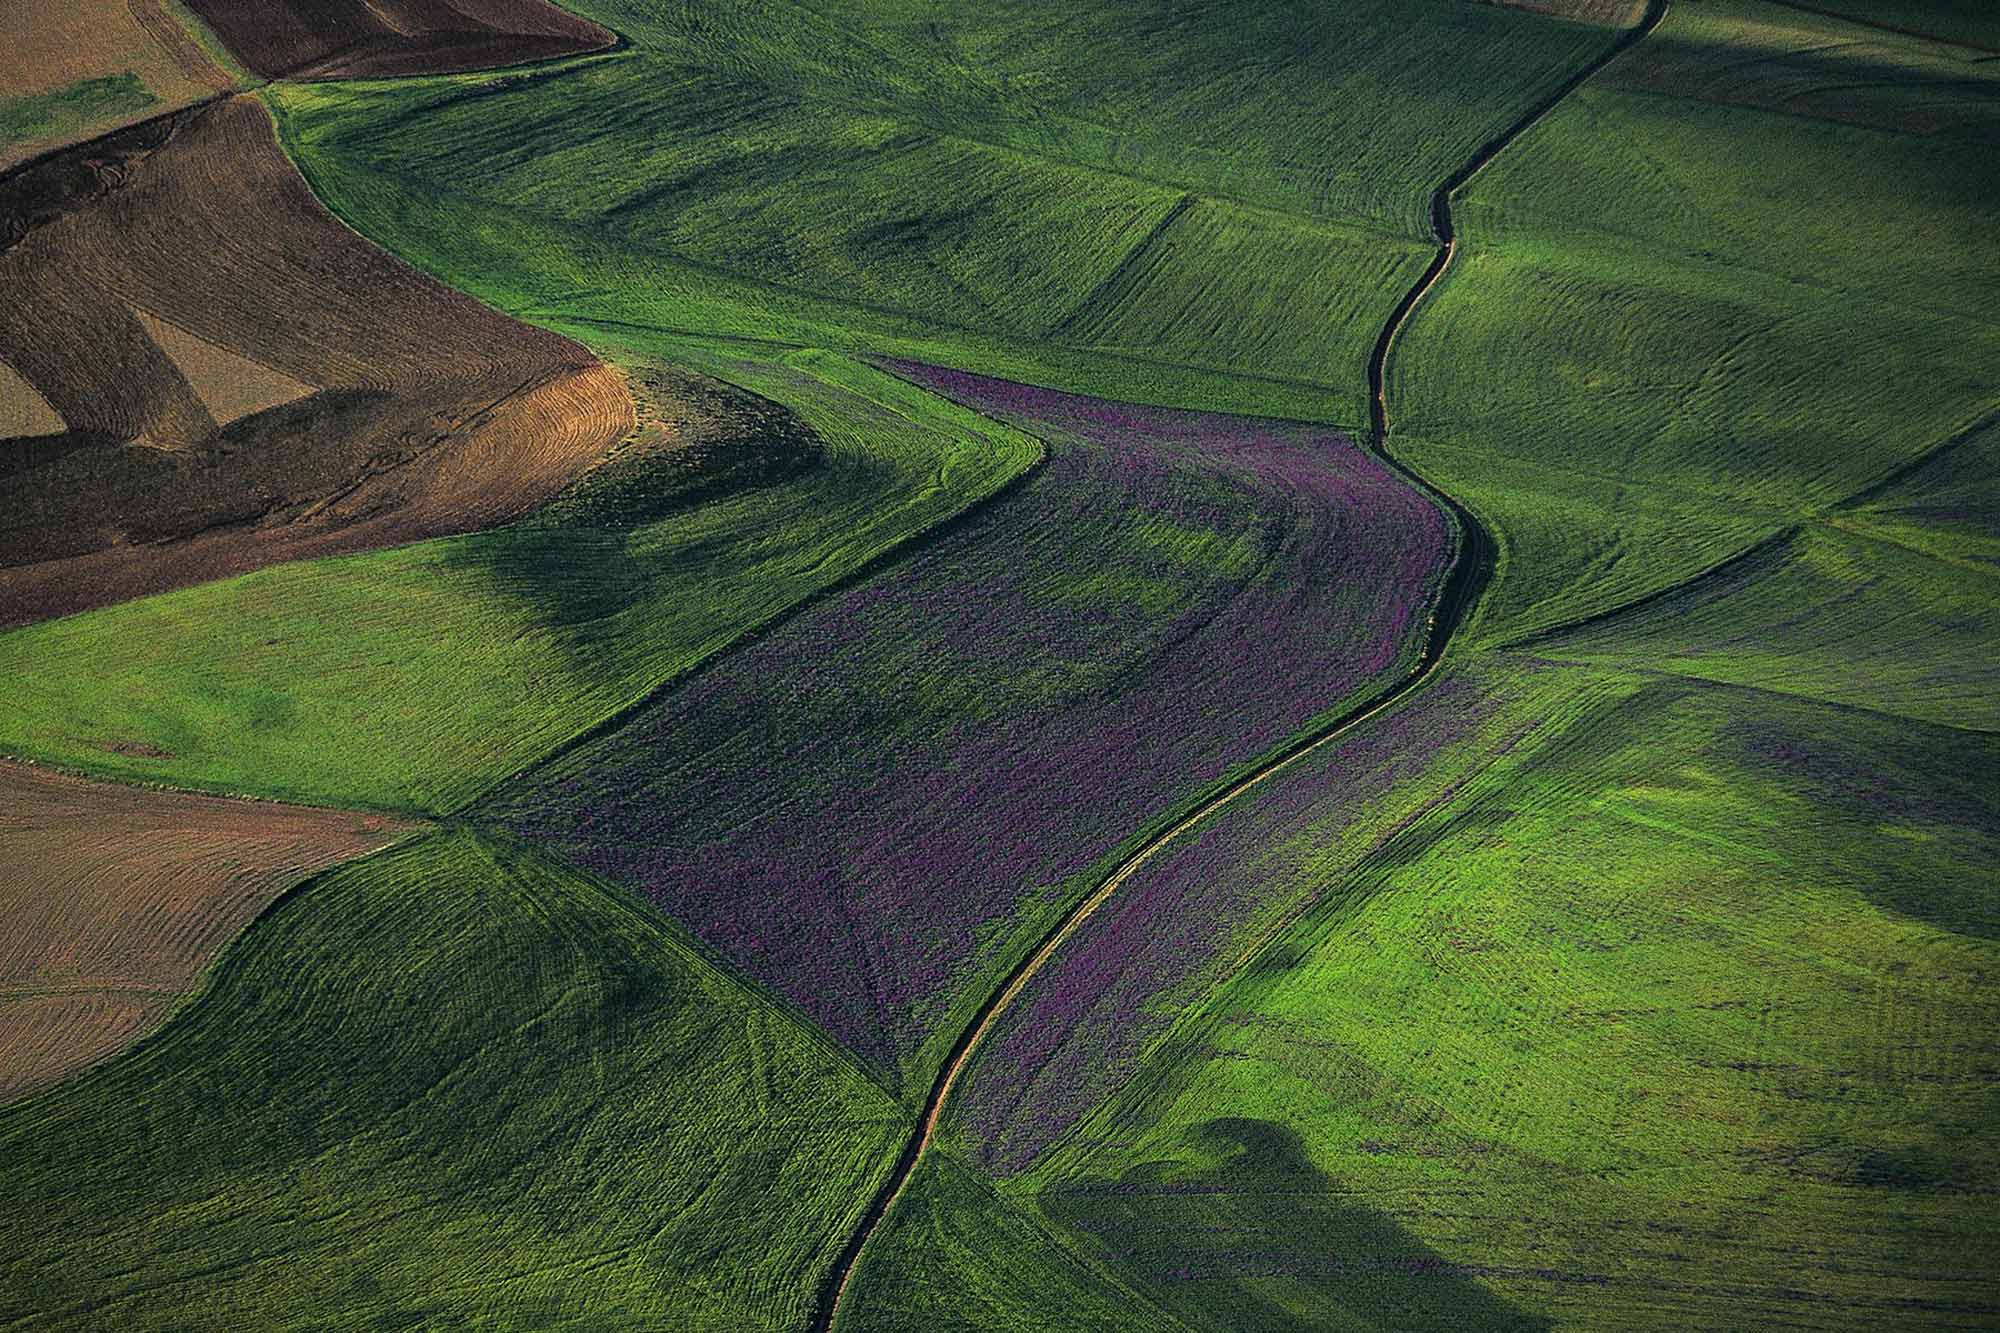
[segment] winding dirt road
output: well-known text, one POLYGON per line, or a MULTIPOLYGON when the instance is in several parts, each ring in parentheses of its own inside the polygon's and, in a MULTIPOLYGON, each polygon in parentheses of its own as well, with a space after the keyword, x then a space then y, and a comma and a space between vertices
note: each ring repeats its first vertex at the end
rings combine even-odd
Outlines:
POLYGON ((1607 49, 1483 145, 1433 192, 1430 211, 1433 234, 1439 248, 1425 272, 1397 304, 1376 341, 1367 368, 1370 396, 1370 447, 1392 470, 1454 514, 1461 534, 1461 547, 1428 625, 1423 653, 1410 674, 1371 700, 1307 733, 1258 769, 1208 799, 1132 853, 1099 886, 1078 902, 988 997, 951 1048, 925 1100, 916 1127, 816 1293, 810 1326, 814 1333, 831 1333, 865 1246, 902 1195, 935 1134, 953 1087, 998 1018, 1062 945, 1137 872, 1166 847, 1235 799, 1404 698, 1434 676, 1457 629, 1466 621, 1490 578, 1495 546, 1473 513, 1390 455, 1385 447, 1390 427, 1385 396, 1386 367, 1398 334, 1452 263, 1457 247, 1450 199, 1498 155, 1584 83, 1651 33, 1666 15, 1668 0, 1649 0, 1640 22, 1620 35, 1607 49))

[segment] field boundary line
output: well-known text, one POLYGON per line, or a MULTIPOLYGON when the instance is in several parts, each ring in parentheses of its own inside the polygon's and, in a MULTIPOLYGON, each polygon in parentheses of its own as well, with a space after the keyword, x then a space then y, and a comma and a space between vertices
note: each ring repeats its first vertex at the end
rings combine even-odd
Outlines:
POLYGON ((1668 0, 1649 0, 1644 17, 1545 98, 1490 139, 1434 191, 1431 202, 1432 229, 1440 248, 1425 272, 1398 303, 1377 340, 1368 365, 1372 452, 1421 493, 1432 497, 1458 520, 1460 547, 1428 623, 1423 651, 1413 671, 1372 698, 1306 733, 1256 769, 1227 785, 1133 851, 1093 890, 1066 911, 982 1005, 951 1048, 926 1100, 918 1127, 820 1287, 809 1327, 816 1333, 830 1333, 867 1242, 903 1194, 935 1132, 952 1089, 989 1029, 1048 960, 1120 887, 1165 848, 1226 805, 1402 699, 1435 675, 1456 632, 1467 620, 1489 580, 1493 565, 1494 543, 1470 510, 1387 453, 1389 422, 1384 391, 1386 363, 1400 329, 1449 266, 1456 249, 1450 196, 1577 88, 1653 31, 1666 14, 1668 0))
MULTIPOLYGON (((1887 541, 1878 535, 1853 531, 1833 519, 1859 510, 1989 429, 2000 426, 2000 404, 1981 412, 1949 435, 1843 499, 1783 527, 1721 561, 1637 598, 1510 639, 1496 646, 1501 651, 1541 646, 1578 631, 1590 629, 1631 613, 1640 612, 1674 596, 1690 591, 1706 580, 1727 575, 1747 563, 1799 538, 1810 524, 1823 524, 1851 537, 1887 541)), ((1940 557, 1892 542, 1888 543, 1934 560, 1940 557)))
POLYGON ((1806 524, 1794 521, 1754 543, 1715 563, 1662 587, 1610 607, 1530 632, 1497 645, 1497 650, 1506 651, 1534 647, 1647 609, 1672 597, 1691 591, 1702 582, 1729 574, 1739 567, 1789 544, 1802 534, 1806 524))
POLYGON ((1867 505, 1914 476, 1939 458, 1953 452, 1986 430, 2000 424, 2000 403, 1979 414, 1948 436, 1895 468, 1883 476, 1830 507, 1831 512, 1845 513, 1867 505))
POLYGON ((1198 201, 1196 193, 1186 192, 1181 195, 1103 277, 1047 330, 1045 337, 1061 342, 1087 312, 1102 298, 1109 295, 1126 276, 1131 273, 1144 256, 1151 252, 1198 201))
POLYGON ((2000 55, 2000 47, 1945 37, 1911 28, 1894 25, 1856 15, 1829 9, 1796 0, 1765 0, 1769 4, 1822 18, 1957 49, 2000 55))
POLYGON ((989 493, 892 543, 843 575, 753 625, 693 663, 654 684, 637 697, 562 742, 542 756, 492 782, 452 808, 448 814, 456 817, 506 786, 537 774, 617 731, 674 690, 712 670, 725 659, 773 634, 793 619, 849 591, 984 514, 987 509, 1010 496, 1043 469, 1049 455, 1045 443, 1022 431, 1024 438, 1034 439, 1039 452, 1032 461, 989 493))

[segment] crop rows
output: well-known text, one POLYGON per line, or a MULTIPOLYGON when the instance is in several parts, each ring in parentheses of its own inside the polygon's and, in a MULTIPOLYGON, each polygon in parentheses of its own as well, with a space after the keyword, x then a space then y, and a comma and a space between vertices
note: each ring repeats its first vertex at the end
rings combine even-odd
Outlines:
POLYGON ((21 765, 0 763, 0 918, 7 922, 0 955, 0 1102, 16 1098, 106 1056, 156 1024, 241 930, 282 892, 317 870, 381 847, 404 830, 380 818, 146 791, 62 777, 21 765))
POLYGON ((10 1258, 0 1315, 49 1327, 173 1328, 199 1324, 370 1320, 391 1309, 419 1322, 670 1323, 685 1327, 782 1329, 797 1324, 811 1274, 900 1138, 903 1112, 818 1039, 710 968, 658 924, 592 886, 464 835, 440 835, 330 874, 261 919, 223 961, 208 990, 156 1040, 100 1073, 0 1114, 0 1152, 11 1165, 0 1185, 0 1227, 10 1258))

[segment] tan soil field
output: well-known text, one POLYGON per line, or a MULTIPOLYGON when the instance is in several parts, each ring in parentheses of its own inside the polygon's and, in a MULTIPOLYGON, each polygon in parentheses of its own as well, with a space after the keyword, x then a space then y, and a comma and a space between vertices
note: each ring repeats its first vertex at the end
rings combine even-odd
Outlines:
MULTIPOLYGON (((65 422, 35 389, 4 363, 0 363, 0 439, 59 433, 65 430, 65 422)), ((0 475, 9 470, 4 462, 0 462, 0 475)))
POLYGON ((217 424, 223 427, 241 418, 309 396, 315 389, 284 373, 262 365, 241 354, 227 350, 142 311, 134 311, 144 331, 175 365, 217 424))
POLYGON ((25 765, 0 762, 0 1103, 19 1097, 116 1051, 156 1027, 212 959, 283 891, 321 869, 385 846, 410 827, 378 816, 156 791, 78 780, 25 765))
MULTIPOLYGON (((54 93, 81 81, 132 73, 156 101, 136 116, 153 116, 229 90, 232 81, 205 54, 161 0, 11 0, 0 4, 0 97, 12 98, 54 93)), ((136 117, 130 116, 81 123, 55 135, 0 146, 0 169, 42 152, 105 132, 136 117)))
POLYGON ((277 144, 267 111, 242 95, 141 124, 39 162, 0 181, 0 357, 62 423, 54 434, 39 411, 0 450, 0 628, 297 559, 357 551, 493 526, 522 516, 602 460, 635 426, 623 381, 578 344, 502 316, 370 246, 321 208, 277 144))
POLYGON ((187 0, 188 6, 215 31, 244 64, 265 78, 318 79, 369 78, 488 69, 604 49, 616 43, 615 34, 541 0, 187 0))

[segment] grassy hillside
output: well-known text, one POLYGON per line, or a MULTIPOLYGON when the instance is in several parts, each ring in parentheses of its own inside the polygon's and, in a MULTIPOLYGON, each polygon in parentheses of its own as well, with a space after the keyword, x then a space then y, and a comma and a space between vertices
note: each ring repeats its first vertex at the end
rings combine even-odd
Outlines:
POLYGON ((1004 483, 1039 456, 1034 441, 852 360, 820 355, 738 362, 691 345, 674 345, 674 360, 709 368, 793 408, 822 446, 817 467, 654 520, 643 512, 529 524, 349 558, 292 564, 0 635, 0 669, 21 686, 0 729, 0 749, 90 770, 209 788, 380 808, 446 811, 918 532, 944 520, 1004 483))
POLYGON ((1731 568, 1627 614, 1535 645, 1538 651, 1565 658, 1621 663, 1701 678, 1756 686, 1948 725, 2000 732, 2000 670, 1992 650, 2000 635, 2000 587, 1995 571, 1946 562, 1886 539, 1849 537, 1816 524, 1731 568))
POLYGON ((951 1330, 974 1333, 1006 1328, 1082 1331, 1160 1325, 1169 1317, 1130 1288, 1110 1281, 1069 1253, 1032 1215, 999 1196, 977 1173, 948 1155, 928 1157, 858 1273, 836 1328, 842 1333, 951 1330))
POLYGON ((539 319, 586 318, 897 354, 1135 401, 1361 422, 1364 360, 1382 319, 1428 258, 1426 195, 1437 177, 1611 39, 1605 28, 1441 0, 1377 1, 1304 13, 1295 6, 905 5, 840 16, 805 4, 707 6, 698 15, 612 0, 578 7, 631 39, 627 51, 546 74, 423 85, 273 90, 290 144, 324 197, 369 236, 503 308, 539 319))
POLYGON ((1515 667, 1477 681, 1515 718, 1563 712, 1433 810, 1405 822, 1359 857, 1344 846, 1356 816, 1343 781, 1277 780, 1294 790, 1242 811, 1244 856, 1211 861, 1209 874, 1309 896, 1312 910, 1164 1037, 1117 1097, 1010 1187, 1112 1271, 1200 1327, 1460 1327, 1469 1301, 1489 1326, 1625 1322, 1875 1324, 1890 1316, 1961 1327, 1991 1320, 2000 1294, 1977 1258, 2000 1165, 1991 1140, 1996 898, 1989 871, 2000 844, 1994 739, 1725 687, 1515 667))
POLYGON ((1462 254, 1395 350, 1388 385, 1398 453, 1483 515, 1503 546, 1502 574, 1487 601, 1482 633, 1501 638, 1589 614, 1695 574, 1762 536, 1831 507, 1951 435, 1993 406, 2000 284, 1983 249, 2000 196, 1991 143, 2000 131, 2000 77, 1892 36, 1842 42, 1844 25, 1751 0, 1676 6, 1659 32, 1571 98, 1465 189, 1456 209, 1462 254))
POLYGON ((900 1141, 904 1112, 797 1022, 713 969, 657 922, 611 893, 466 834, 444 834, 325 876, 266 916, 226 955, 201 999, 163 1034, 109 1067, 0 1116, 0 1234, 6 1237, 0 1316, 42 1327, 481 1324, 787 1329, 800 1323, 811 1283, 900 1141))

